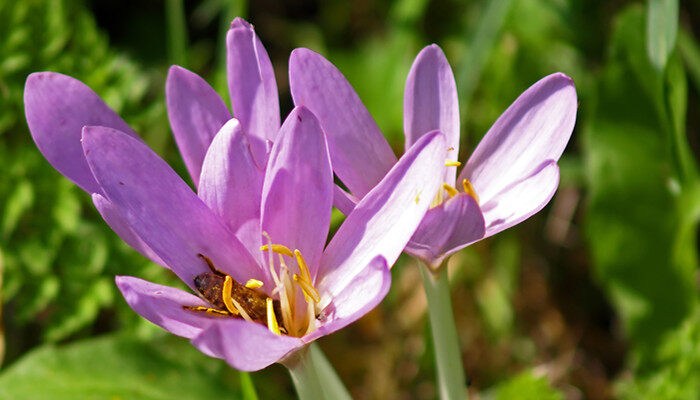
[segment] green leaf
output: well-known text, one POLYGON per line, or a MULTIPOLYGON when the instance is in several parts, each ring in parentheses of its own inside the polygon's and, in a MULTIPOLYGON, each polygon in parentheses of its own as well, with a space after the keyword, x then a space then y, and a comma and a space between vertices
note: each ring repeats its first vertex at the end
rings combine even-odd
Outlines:
POLYGON ((678 0, 648 0, 647 27, 647 51, 650 59, 655 68, 659 71, 663 71, 666 65, 668 58, 675 46, 676 37, 678 29, 679 7, 678 0))
POLYGON ((484 67, 498 37, 506 15, 511 7, 511 0, 495 0, 484 2, 482 16, 478 21, 476 28, 468 41, 468 49, 463 56, 456 75, 457 82, 459 89, 459 94, 462 105, 460 111, 464 114, 467 109, 484 67))
POLYGON ((684 30, 680 30, 678 37, 678 47, 692 80, 696 86, 696 90, 700 91, 700 49, 692 34, 684 30))
POLYGON ((15 188, 6 201, 5 208, 3 213, 2 230, 2 236, 6 237, 14 231, 20 219, 27 210, 31 208, 34 201, 34 191, 31 183, 26 180, 22 180, 15 188))
POLYGON ((44 346, 30 353, 10 367, 0 376, 0 398, 9 400, 74 399, 106 400, 123 399, 147 400, 184 399, 229 399, 242 398, 237 388, 229 385, 230 379, 224 379, 227 368, 223 362, 208 358, 194 349, 186 340, 170 336, 160 337, 152 341, 143 341, 124 336, 114 335, 82 341, 66 346, 44 346))
MULTIPOLYGON (((585 159, 590 191, 586 231, 596 275, 606 290, 622 320, 625 333, 632 346, 631 354, 636 358, 638 371, 651 370, 662 367, 654 359, 658 347, 668 333, 676 329, 690 314, 697 299, 695 283, 697 270, 696 251, 692 238, 698 221, 685 204, 685 193, 678 183, 681 172, 677 166, 673 127, 667 106, 667 100, 676 113, 684 108, 683 86, 669 87, 669 99, 639 40, 644 31, 644 17, 642 9, 632 6, 618 16, 613 34, 610 59, 603 70, 598 86, 598 99, 585 124, 585 159)), ((677 77, 679 72, 673 67, 673 74, 677 77)), ((683 122, 675 115, 676 124, 683 122)))
POLYGON ((494 399, 499 400, 520 399, 518 400, 559 400, 565 398, 562 394, 549 386, 546 377, 538 377, 531 371, 526 371, 507 380, 496 387, 494 399))

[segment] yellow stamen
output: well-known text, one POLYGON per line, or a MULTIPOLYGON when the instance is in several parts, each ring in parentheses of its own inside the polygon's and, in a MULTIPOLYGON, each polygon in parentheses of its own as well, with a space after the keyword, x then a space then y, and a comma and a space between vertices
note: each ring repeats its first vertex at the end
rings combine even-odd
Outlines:
POLYGON ((317 290, 313 286, 312 284, 302 277, 295 273, 293 276, 294 281, 300 286, 307 300, 310 298, 316 303, 320 303, 320 296, 317 290))
POLYGON ((447 149, 447 152, 453 151, 456 149, 453 147, 451 147, 447 149))
POLYGON ((245 285, 246 287, 251 289, 255 289, 259 288, 263 286, 263 282, 259 280, 255 279, 249 279, 246 283, 245 285))
POLYGON ((278 323, 274 312, 273 301, 271 298, 267 298, 266 302, 267 310, 267 323, 268 329, 272 332, 277 335, 281 335, 278 323))
POLYGON ((479 198, 476 192, 471 183, 468 179, 463 179, 462 183, 465 193, 470 195, 475 199, 478 204, 479 202, 479 198))
POLYGON ((293 257, 293 255, 292 251, 288 248, 286 246, 277 244, 272 244, 274 245, 262 245, 260 248, 261 251, 268 251, 271 247, 273 252, 279 254, 285 255, 289 257, 293 257))
POLYGON ((239 314, 239 310, 234 306, 233 299, 231 295, 232 293, 232 279, 230 276, 226 275, 224 282, 222 293, 222 298, 225 305, 228 311, 234 315, 239 314))
POLYGON ((448 193, 450 197, 453 197, 458 194, 458 192, 455 188, 451 186, 446 183, 443 183, 442 188, 448 193))
POLYGON ((445 166, 450 167, 454 166, 455 167, 459 167, 461 164, 461 162, 448 159, 445 159, 445 166))
POLYGON ((299 268, 300 273, 303 278, 310 282, 311 281, 311 277, 310 272, 304 258, 303 257, 300 251, 301 250, 295 249, 294 254, 296 257, 299 268))

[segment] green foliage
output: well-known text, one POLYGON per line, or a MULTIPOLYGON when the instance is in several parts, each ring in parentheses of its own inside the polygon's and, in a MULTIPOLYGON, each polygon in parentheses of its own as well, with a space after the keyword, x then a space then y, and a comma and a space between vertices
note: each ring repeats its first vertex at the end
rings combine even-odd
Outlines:
MULTIPOLYGON (((157 134, 168 129, 158 114, 163 112, 163 102, 154 102, 149 93, 158 91, 148 73, 133 62, 111 50, 104 35, 97 30, 92 16, 80 2, 61 0, 37 1, 13 1, 0 2, 0 76, 0 173, 0 194, 2 215, 0 219, 0 248, 5 269, 2 302, 6 304, 5 322, 16 329, 7 334, 9 358, 41 339, 51 342, 66 338, 94 323, 101 309, 115 305, 116 289, 112 281, 115 274, 139 274, 147 263, 105 227, 87 195, 56 172, 42 157, 32 141, 23 118, 23 88, 26 77, 31 72, 49 70, 65 73, 80 79, 90 86, 134 126, 157 134), (22 329, 31 329, 42 336, 23 334, 22 329)), ((150 270, 162 275, 158 267, 150 266, 150 270)), ((123 302, 119 301, 116 305, 125 309, 123 302)))
POLYGON ((546 377, 538 377, 531 371, 527 371, 510 378, 495 388, 495 395, 492 399, 499 400, 517 399, 524 400, 559 400, 565 398, 561 393, 551 388, 548 383, 546 377))
POLYGON ((172 336, 161 336, 149 342, 123 336, 111 335, 106 337, 81 341, 67 346, 46 345, 34 350, 0 376, 0 398, 16 400, 37 400, 86 399, 97 400, 132 399, 137 400, 198 399, 243 398, 239 388, 231 384, 238 381, 230 379, 231 372, 222 361, 209 358, 195 350, 186 340, 172 336))
POLYGON ((674 49, 678 28, 679 0, 648 0, 647 24, 646 41, 648 55, 654 67, 659 71, 663 71, 669 56, 674 49))
POLYGON ((638 372, 633 379, 625 379, 620 382, 618 387, 621 397, 627 399, 638 399, 642 398, 659 399, 697 399, 700 389, 700 340, 700 309, 696 306, 695 311, 677 328, 667 333, 655 351, 653 363, 660 367, 652 370, 638 372))
POLYGON ((633 394, 655 389, 659 395, 650 398, 697 398, 700 392, 694 380, 682 379, 688 366, 697 364, 697 351, 678 351, 677 345, 698 346, 690 343, 698 328, 698 319, 692 312, 699 305, 696 285, 697 255, 694 243, 698 220, 698 184, 694 164, 685 136, 685 75, 677 58, 671 57, 666 74, 659 73, 649 61, 640 38, 644 33, 644 15, 640 8, 632 7, 618 16, 612 39, 610 57, 599 81, 596 108, 586 127, 586 159, 590 191, 590 201, 586 223, 589 243, 597 276, 606 289, 623 321, 625 333, 632 344, 631 359, 637 380, 624 385, 624 392, 635 398, 633 394))

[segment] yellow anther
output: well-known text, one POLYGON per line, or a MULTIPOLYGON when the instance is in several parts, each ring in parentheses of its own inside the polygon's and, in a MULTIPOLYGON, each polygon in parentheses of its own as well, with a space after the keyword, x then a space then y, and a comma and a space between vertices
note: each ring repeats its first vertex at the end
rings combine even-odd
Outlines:
POLYGON ((310 272, 304 258, 303 257, 300 251, 301 250, 295 249, 294 254, 296 257, 300 272, 302 277, 309 282, 311 281, 311 277, 310 272))
POLYGON ((268 297, 266 301, 267 311, 267 323, 268 329, 272 332, 277 335, 281 335, 281 334, 274 310, 273 304, 273 300, 268 297))
POLYGON ((312 299, 315 303, 319 303, 321 299, 318 291, 314 288, 312 284, 297 274, 294 274, 293 277, 294 281, 300 286, 303 292, 306 297, 312 299))
MULTIPOLYGON (((274 253, 285 255, 289 257, 293 257, 293 253, 290 249, 283 245, 273 244, 271 246, 274 253)), ((270 247, 269 245, 262 245, 260 248, 261 251, 268 251, 270 247)))
POLYGON ((442 188, 448 193, 450 197, 453 197, 458 194, 458 192, 455 188, 451 186, 446 183, 443 183, 442 188))
POLYGON ((263 286, 263 282, 259 280, 255 279, 249 279, 246 283, 245 285, 246 287, 251 289, 255 289, 259 288, 263 286))
POLYGON ((468 179, 463 179, 462 183, 465 193, 470 195, 475 199, 478 204, 479 202, 479 198, 476 192, 471 183, 468 179))
POLYGON ((222 293, 222 298, 224 303, 226 307, 229 312, 235 315, 239 314, 239 310, 235 306, 233 302, 232 295, 232 278, 228 274, 225 278, 222 293))
POLYGON ((456 149, 453 147, 451 147, 447 149, 447 152, 453 151, 456 149))
POLYGON ((459 167, 461 164, 461 162, 448 159, 445 159, 445 166, 450 167, 454 166, 455 167, 459 167))

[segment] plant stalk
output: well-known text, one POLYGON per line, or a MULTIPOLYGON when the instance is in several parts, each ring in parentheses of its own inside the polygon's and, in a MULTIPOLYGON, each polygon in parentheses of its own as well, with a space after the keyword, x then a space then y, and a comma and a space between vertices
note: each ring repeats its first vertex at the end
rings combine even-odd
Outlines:
POLYGON ((467 390, 457 331, 454 319, 447 273, 446 262, 442 263, 435 274, 428 267, 419 266, 421 270, 427 299, 429 317, 436 363, 439 392, 441 400, 467 400, 467 390))
POLYGON ((288 368, 300 400, 352 400, 352 398, 332 366, 318 346, 314 343, 296 353, 282 363, 288 368))

